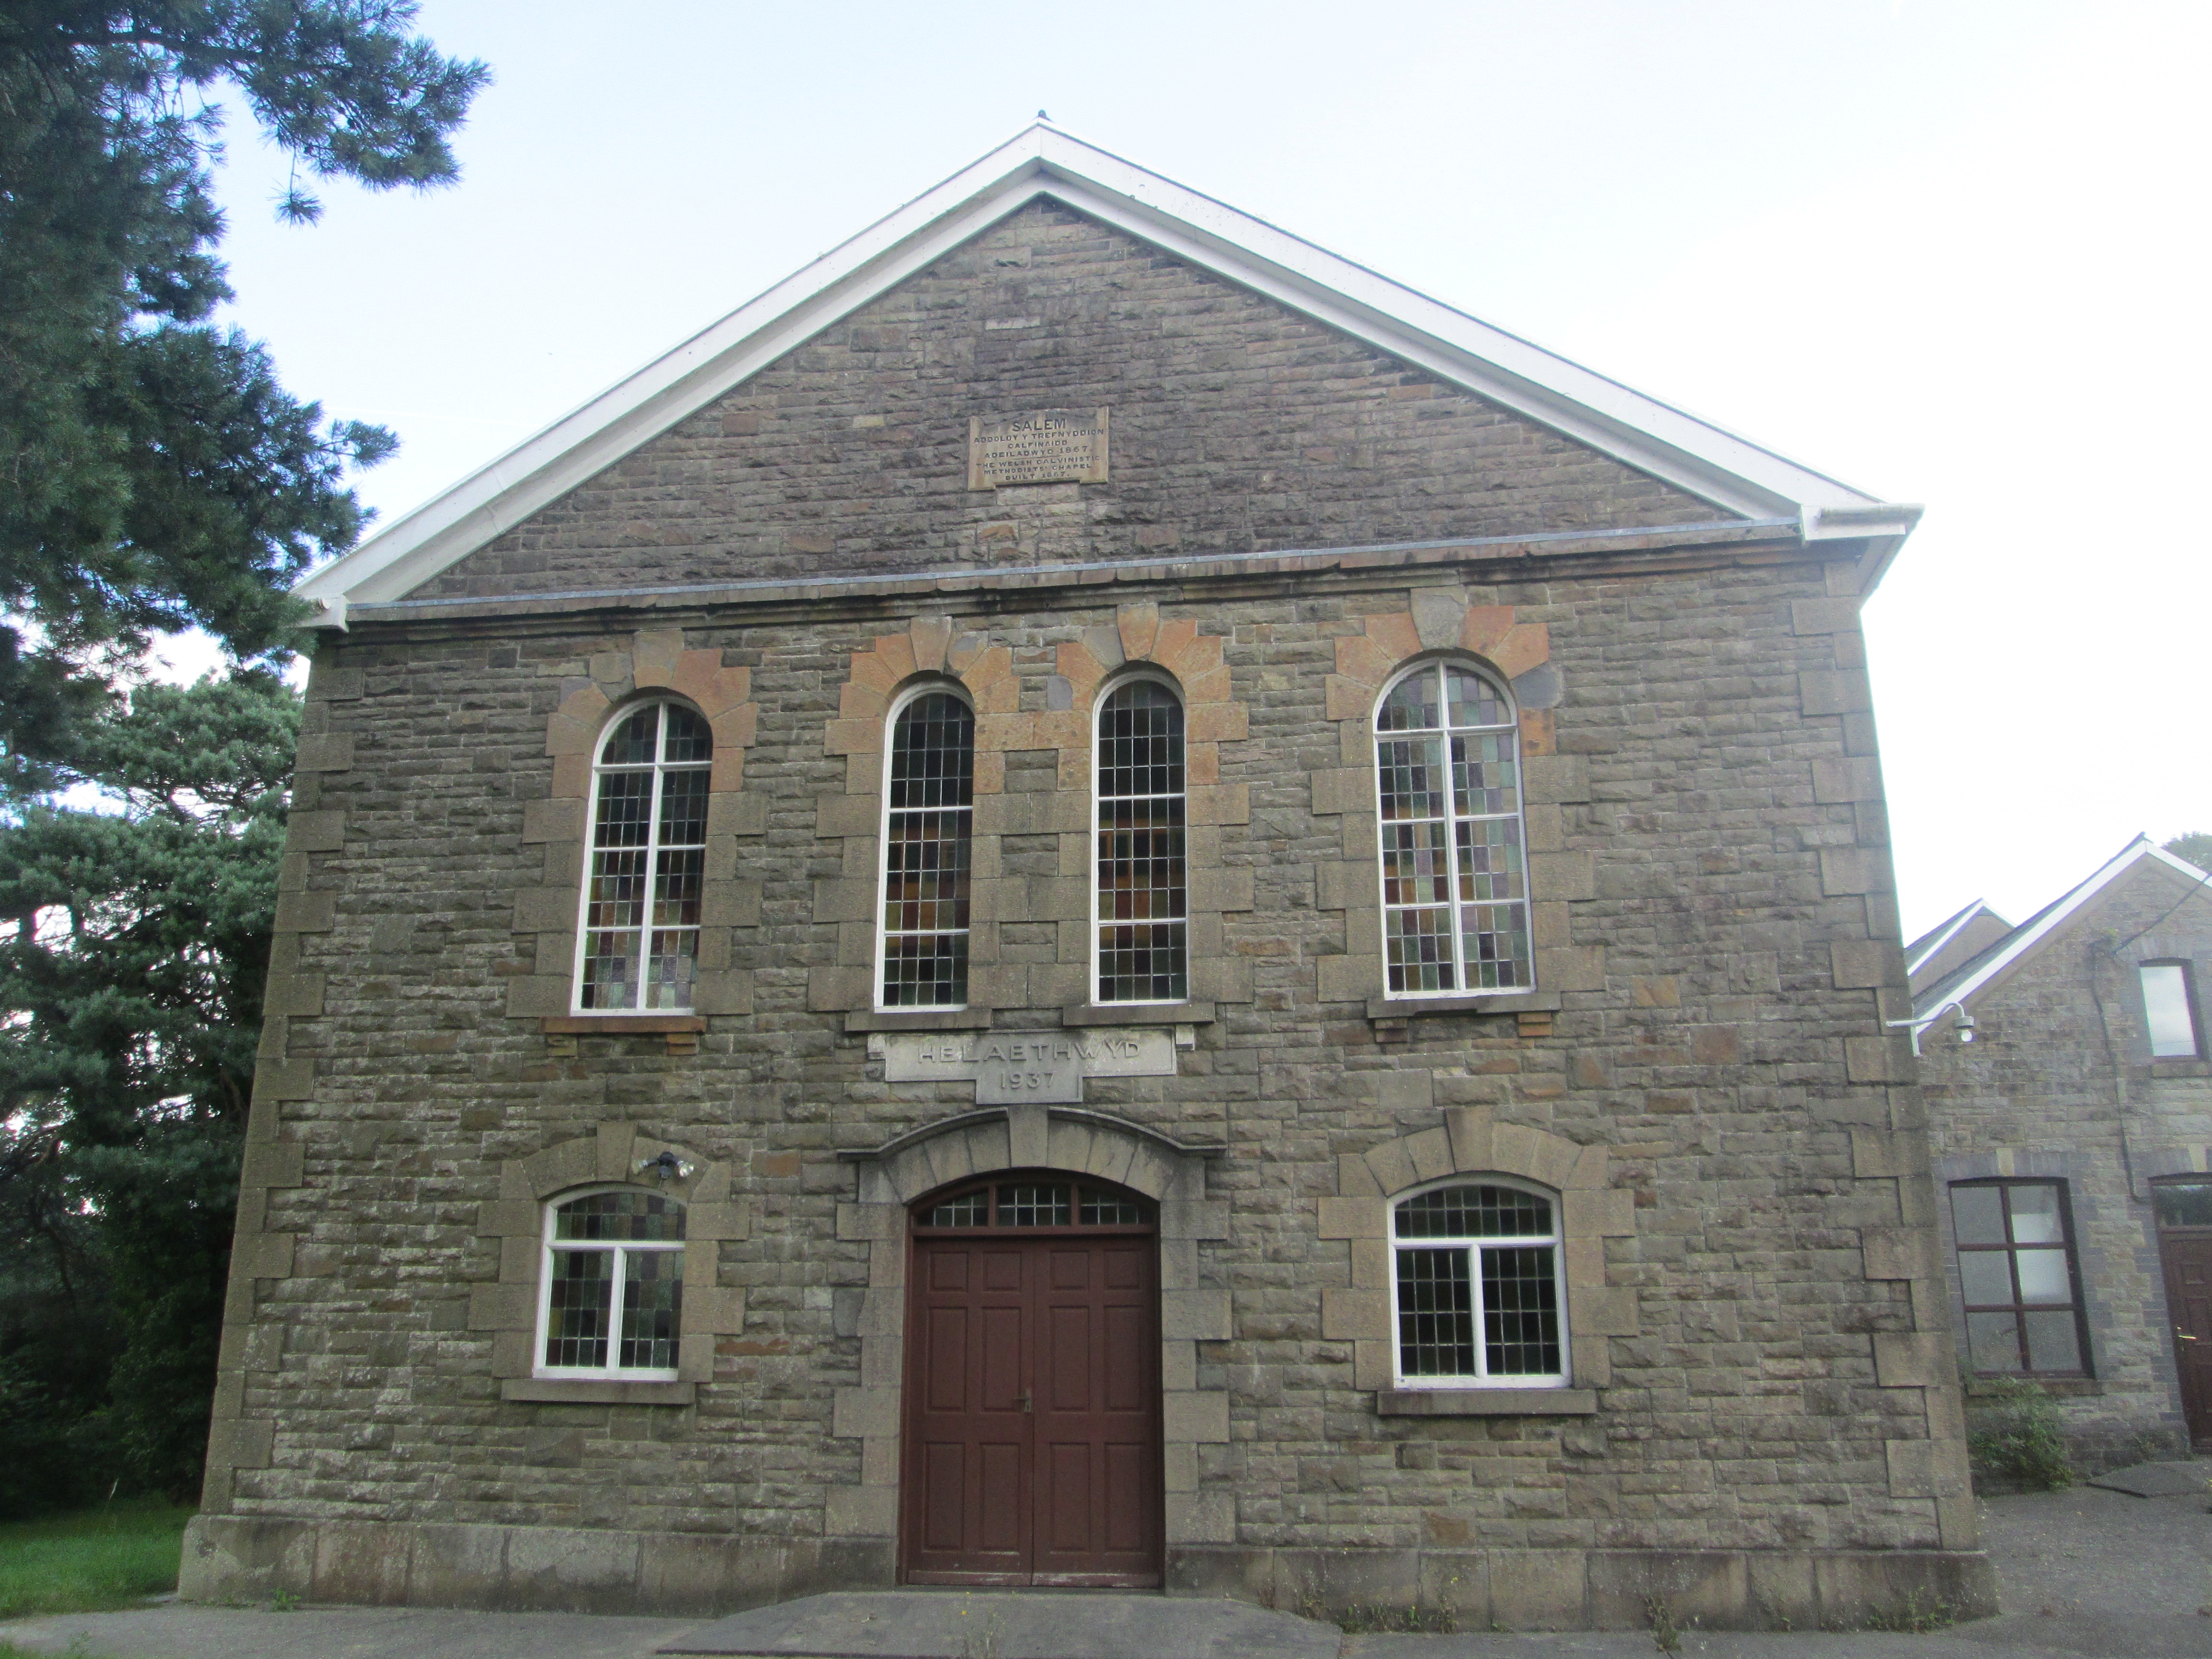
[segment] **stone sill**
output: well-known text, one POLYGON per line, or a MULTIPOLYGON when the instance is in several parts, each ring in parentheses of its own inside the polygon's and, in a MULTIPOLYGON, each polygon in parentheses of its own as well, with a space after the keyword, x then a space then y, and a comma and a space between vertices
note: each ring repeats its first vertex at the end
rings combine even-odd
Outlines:
POLYGON ((2151 1060, 2148 1064, 2148 1075, 2152 1079, 2204 1077, 2212 1076, 2212 1063, 2201 1058, 2196 1059, 2173 1057, 2151 1060))
POLYGON ((1172 1004, 1071 1005, 1060 1010, 1062 1027, 1201 1024, 1215 1023, 1215 1006, 1210 1002, 1187 1002, 1172 1004))
POLYGON ((848 1034, 907 1030, 989 1030, 994 1024, 994 1009, 972 1006, 962 1008, 919 1009, 906 1011, 848 1011, 844 1017, 844 1030, 848 1034))
POLYGON ((694 1014, 643 1015, 620 1014, 583 1014, 542 1017, 541 1031, 547 1036, 676 1035, 704 1033, 708 1026, 704 1017, 694 1014))
POLYGON ((501 1382, 501 1396, 503 1401, 558 1404, 642 1404, 689 1406, 695 1402, 697 1384, 689 1382, 634 1382, 567 1378, 506 1379, 501 1382))
POLYGON ((1561 993, 1538 990, 1521 993, 1489 993, 1478 995, 1416 998, 1370 998, 1366 1017, 1372 1023, 1401 1023, 1413 1018, 1445 1015, 1502 1015, 1525 1012, 1557 1012, 1564 1006, 1561 993))
POLYGON ((1538 1415, 1596 1415, 1596 1390, 1569 1389, 1378 1389, 1376 1397, 1376 1414, 1386 1417, 1479 1417, 1538 1415))

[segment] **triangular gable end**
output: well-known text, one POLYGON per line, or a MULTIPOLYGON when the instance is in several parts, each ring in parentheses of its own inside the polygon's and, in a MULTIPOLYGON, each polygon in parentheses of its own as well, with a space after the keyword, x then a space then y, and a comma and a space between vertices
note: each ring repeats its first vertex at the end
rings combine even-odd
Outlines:
POLYGON ((2155 866, 2186 883, 2202 884, 2212 892, 2212 877, 2141 836, 2086 880, 2033 916, 1980 955, 1960 965, 1941 979, 1913 993, 1914 1018, 1923 1020, 1954 1003, 1963 1005, 2000 983, 2134 874, 2155 866))
POLYGON ((1794 520, 1808 539, 1857 540, 1862 591, 1871 588, 1918 518, 1918 508, 1884 501, 1589 370, 1042 123, 1037 124, 343 556, 303 579, 295 591, 319 606, 319 625, 343 627, 349 605, 396 601, 755 374, 805 341, 1037 198, 1045 196, 1266 297, 1745 520, 1794 520))

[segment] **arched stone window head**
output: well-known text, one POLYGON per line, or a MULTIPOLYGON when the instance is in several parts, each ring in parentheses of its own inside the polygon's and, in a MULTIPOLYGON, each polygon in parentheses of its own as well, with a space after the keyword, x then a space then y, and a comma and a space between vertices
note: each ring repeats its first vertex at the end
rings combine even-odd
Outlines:
POLYGON ((1186 860, 1187 789, 1183 707, 1175 690, 1158 678, 1139 678, 1122 681, 1099 704, 1096 744, 1095 994, 1098 1003, 1182 1002, 1188 1000, 1188 881, 1186 860))
POLYGON ((681 1328, 686 1210, 680 1201, 665 1194, 630 1188, 610 1188, 580 1194, 546 1206, 535 1374, 550 1378, 672 1381, 676 1379, 681 1328))
POLYGON ((620 714, 601 742, 596 762, 593 808, 583 901, 574 1006, 578 1012, 689 1011, 693 1006, 702 904, 713 734, 704 717, 684 704, 658 701, 620 714))
POLYGON ((1486 675, 1456 661, 1426 662, 1402 676, 1385 691, 1376 716, 1381 880, 1388 994, 1406 997, 1527 990, 1534 987, 1516 717, 1509 693, 1486 675))
POLYGON ((1526 1184, 1486 1177, 1438 1185, 1395 1202, 1391 1208, 1396 1374, 1400 1387, 1416 1389, 1565 1387, 1570 1371, 1568 1328, 1558 1196, 1526 1184))
POLYGON ((882 1008, 960 1007, 968 1000, 975 715, 967 703, 948 690, 927 688, 908 696, 893 709, 887 759, 878 999, 882 1008))

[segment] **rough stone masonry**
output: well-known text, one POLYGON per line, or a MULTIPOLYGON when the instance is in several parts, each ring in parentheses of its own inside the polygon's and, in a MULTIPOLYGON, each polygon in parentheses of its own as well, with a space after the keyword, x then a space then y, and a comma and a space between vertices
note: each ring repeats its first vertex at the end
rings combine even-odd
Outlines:
POLYGON ((1105 1178, 1158 1203, 1164 1585, 1268 1602, 1443 1602, 1506 1628, 1643 1624, 1651 1595, 1714 1625, 1851 1621, 1914 1595, 1974 1610, 1992 1594, 1975 1534, 1912 1061, 1883 1022, 1907 1012, 1850 545, 1731 514, 1051 200, 1006 217, 390 605, 361 607, 314 656, 244 1186, 205 1504, 186 1552, 186 1595, 616 1610, 723 1610, 817 1589, 896 1583, 908 1203, 971 1172, 1041 1166, 1105 1178), (1523 760, 1535 989, 1408 1004, 1384 994, 1372 709, 1396 672, 1427 656, 1471 662, 1513 690, 1523 760), (714 754, 695 1007, 655 1022, 580 1018, 571 999, 593 753, 616 710, 676 696, 711 722, 714 754), (1559 1194, 1573 1370, 1568 1389, 1415 1399, 1392 1383, 1387 1203, 1418 1182, 1487 1170, 1559 1194), (1177 687, 1188 722, 1190 995, 1168 1010, 1091 1006, 1091 708, 1135 664, 1177 687), (923 680, 954 688, 976 714, 970 999, 956 1015, 874 1007, 884 717, 896 693, 923 680), (572 1187, 624 1181, 665 1149, 685 1173, 658 1187, 689 1205, 681 1360, 675 1381, 579 1382, 533 1376, 543 1206, 572 1187), (979 1105, 972 1079, 886 1080, 885 1031, 1027 1032, 1151 1021, 1176 1027, 1170 1074, 1085 1077, 1080 1104, 979 1105), (1110 408, 1108 479, 969 489, 971 421, 1110 408))

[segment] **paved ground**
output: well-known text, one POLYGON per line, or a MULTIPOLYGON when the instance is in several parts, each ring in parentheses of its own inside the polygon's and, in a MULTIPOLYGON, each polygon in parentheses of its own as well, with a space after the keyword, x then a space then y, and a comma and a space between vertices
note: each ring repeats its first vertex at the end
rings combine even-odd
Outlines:
MULTIPOLYGON (((1925 1634, 1872 1632, 1739 1635, 1684 1632, 1682 1651, 1716 1659, 2212 1659, 2212 1519, 2201 1492, 2143 1498, 2087 1486, 2067 1492, 1984 1500, 1984 1539, 1999 1570, 2001 1616, 1925 1634)), ((838 1638, 811 1648, 801 1642, 800 1603, 749 1615, 755 1652, 847 1655, 937 1654, 946 1659, 1649 1659, 1656 1647, 1649 1633, 1356 1635, 1234 1604, 1136 1596, 1115 1598, 980 1595, 927 1597, 933 1620, 902 1622, 898 1642, 883 1643, 878 1596, 825 1597, 812 1634, 838 1638), (1067 1615, 1080 1606, 1094 1611, 1082 1624, 1067 1615)), ((315 1608, 289 1612, 167 1605, 134 1611, 0 1623, 0 1638, 26 1652, 96 1659, 652 1659, 657 1653, 742 1652, 724 1637, 736 1624, 546 1614, 483 1614, 412 1609, 315 1608)), ((2153 1475, 2136 1485, 2187 1485, 2153 1475)))

